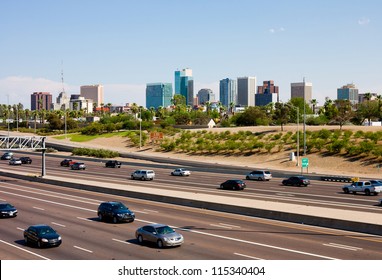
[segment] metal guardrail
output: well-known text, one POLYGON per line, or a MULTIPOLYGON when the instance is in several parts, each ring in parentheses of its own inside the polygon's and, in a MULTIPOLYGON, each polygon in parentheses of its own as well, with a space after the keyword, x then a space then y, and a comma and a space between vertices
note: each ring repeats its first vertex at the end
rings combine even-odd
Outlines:
POLYGON ((349 183, 360 180, 358 179, 360 178, 349 177, 333 176, 321 176, 321 180, 324 181, 342 182, 347 182, 349 183))

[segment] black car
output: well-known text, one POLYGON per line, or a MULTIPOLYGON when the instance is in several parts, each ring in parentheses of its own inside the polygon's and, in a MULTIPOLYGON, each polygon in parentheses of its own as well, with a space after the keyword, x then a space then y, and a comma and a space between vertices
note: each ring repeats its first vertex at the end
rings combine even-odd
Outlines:
POLYGON ((29 229, 24 230, 24 239, 26 244, 33 244, 38 245, 36 246, 40 248, 45 247, 52 247, 61 245, 62 241, 61 237, 54 229, 47 225, 43 224, 39 224, 37 225, 33 225, 28 228, 29 229))
POLYGON ((106 220, 110 220, 114 223, 121 222, 133 222, 135 218, 135 214, 127 207, 121 202, 114 201, 111 201, 107 202, 102 202, 99 206, 97 212, 100 221, 106 220))
POLYGON ((6 202, 1 202, 0 205, 0 216, 3 217, 16 217, 18 212, 16 208, 11 204, 6 202))
POLYGON ((20 157, 20 159, 23 165, 24 164, 31 164, 32 163, 32 159, 29 157, 20 157))
POLYGON ((282 182, 282 184, 288 186, 288 185, 295 186, 308 186, 310 184, 310 180, 303 176, 293 176, 286 179, 285 178, 282 182))
POLYGON ((241 190, 242 190, 247 187, 244 181, 237 179, 231 179, 226 181, 221 184, 220 183, 220 188, 223 189, 241 190))
POLYGON ((1 157, 1 160, 9 160, 13 158, 13 153, 9 152, 5 152, 1 157))
POLYGON ((105 163, 105 167, 120 168, 121 166, 121 162, 120 162, 116 160, 110 160, 105 163))
POLYGON ((69 167, 73 164, 76 163, 71 159, 63 159, 65 160, 61 161, 60 165, 62 166, 69 167))

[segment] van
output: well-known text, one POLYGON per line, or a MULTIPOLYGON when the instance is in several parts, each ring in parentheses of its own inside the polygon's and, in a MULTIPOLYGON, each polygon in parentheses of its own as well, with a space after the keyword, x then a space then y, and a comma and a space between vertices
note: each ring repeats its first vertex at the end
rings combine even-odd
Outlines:
POLYGON ((267 181, 269 181, 271 178, 272 180, 272 175, 270 171, 266 170, 255 170, 246 175, 246 179, 249 180, 267 181))
POLYGON ((155 177, 155 172, 152 170, 135 170, 131 175, 131 179, 149 180, 153 180, 155 177))

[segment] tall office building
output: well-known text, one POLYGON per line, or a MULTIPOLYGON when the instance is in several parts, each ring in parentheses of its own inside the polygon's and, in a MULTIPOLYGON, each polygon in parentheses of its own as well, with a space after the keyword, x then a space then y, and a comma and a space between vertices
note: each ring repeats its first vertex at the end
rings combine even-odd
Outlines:
POLYGON ((275 103, 279 101, 279 87, 274 85, 274 80, 269 80, 271 81, 263 81, 263 85, 257 87, 257 92, 255 96, 255 102, 256 106, 265 106, 269 104, 270 103, 275 103))
POLYGON ((193 82, 188 82, 193 80, 192 75, 192 69, 186 68, 182 70, 176 70, 175 73, 175 94, 180 94, 185 97, 186 103, 186 105, 193 105, 193 82), (189 84, 192 88, 189 90, 188 88, 189 84))
POLYGON ((312 83, 303 81, 305 82, 295 83, 291 83, 291 98, 298 98, 296 97, 303 98, 305 101, 305 103, 309 104, 309 103, 312 99, 312 83))
POLYGON ((104 90, 102 85, 86 85, 80 87, 80 95, 86 99, 90 99, 94 101, 92 102, 95 103, 97 107, 101 106, 101 104, 104 104, 104 90))
POLYGON ((237 101, 238 105, 243 106, 255 106, 256 83, 256 77, 241 77, 237 78, 237 101))
POLYGON ((52 95, 48 92, 34 92, 31 96, 31 111, 39 110, 43 109, 46 110, 50 110, 52 102, 52 95))
POLYGON ((349 100, 351 104, 357 104, 359 101, 359 94, 358 90, 355 85, 356 84, 347 84, 342 87, 337 89, 337 99, 340 100, 349 100))
POLYGON ((199 90, 197 95, 198 99, 198 103, 201 104, 206 104, 206 102, 213 102, 215 101, 215 97, 212 90, 207 88, 199 90))
POLYGON ((171 105, 173 96, 173 92, 172 85, 171 83, 150 83, 146 85, 146 108, 149 108, 153 107, 156 109, 161 106, 163 107, 167 107, 171 105))
POLYGON ((237 85, 236 80, 232 80, 232 79, 227 78, 225 79, 220 80, 219 85, 219 98, 222 105, 228 108, 230 107, 230 106, 232 102, 235 106, 237 103, 237 85))

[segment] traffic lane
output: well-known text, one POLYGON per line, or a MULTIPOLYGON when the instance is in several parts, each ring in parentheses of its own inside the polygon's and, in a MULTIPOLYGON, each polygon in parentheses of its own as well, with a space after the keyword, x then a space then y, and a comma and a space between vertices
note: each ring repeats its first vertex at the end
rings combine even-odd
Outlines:
MULTIPOLYGON (((268 182, 252 182, 247 180, 248 187, 245 192, 251 192, 258 193, 259 191, 266 192, 274 196, 270 200, 279 201, 285 200, 293 202, 302 196, 319 195, 323 192, 331 195, 326 195, 322 197, 315 196, 315 199, 322 200, 320 199, 326 200, 340 202, 344 199, 347 200, 343 194, 334 191, 332 182, 322 182, 316 181, 310 186, 306 188, 294 187, 286 187, 276 183, 272 180, 268 182), (281 190, 288 190, 287 193, 281 190), (315 184, 319 184, 318 188, 315 184), (255 188, 251 188, 254 184, 255 188), (292 192, 288 191, 290 190, 295 190, 292 192)), ((154 181, 167 183, 170 185, 175 184, 177 189, 181 189, 187 191, 191 190, 187 184, 194 186, 195 187, 205 187, 214 189, 220 185, 218 179, 227 179, 229 177, 223 178, 218 174, 208 173, 202 172, 200 176, 194 173, 192 177, 176 177, 165 174, 157 170, 157 177, 154 181), (196 183, 194 182, 211 182, 210 184, 196 183)), ((77 178, 81 173, 81 177, 86 178, 91 177, 92 180, 96 180, 102 182, 110 182, 121 183, 128 179, 129 175, 119 169, 116 170, 114 174, 108 174, 109 171, 102 164, 101 168, 98 162, 90 161, 90 163, 94 172, 87 171, 76 171, 54 165, 52 162, 47 165, 59 172, 58 176, 63 175, 73 178, 77 178)), ((361 198, 363 199, 353 200, 351 204, 358 204, 369 205, 376 206, 373 197, 361 198)), ((315 202, 312 200, 305 200, 296 203, 304 204, 308 202, 313 203, 315 202)), ((341 208, 341 205, 331 204, 326 205, 336 208, 341 208)), ((270 199, 269 197, 262 197, 265 199, 270 199)), ((361 208, 360 211, 365 210, 361 208)), ((167 186, 162 187, 167 188, 167 186)))
MULTIPOLYGON (((196 230, 200 234, 207 234, 215 238, 219 238, 232 240, 233 239, 240 244, 250 244, 259 246, 262 248, 271 248, 280 247, 283 254, 284 253, 290 251, 301 251, 297 254, 306 256, 307 255, 311 257, 316 254, 294 249, 285 248, 285 244, 292 243, 289 241, 285 241, 280 244, 276 244, 270 245, 268 243, 273 244, 269 242, 259 245, 258 242, 251 241, 252 235, 247 238, 249 240, 244 240, 240 238, 243 234, 250 232, 258 232, 251 229, 236 230, 241 226, 235 226, 228 222, 230 221, 224 221, 219 223, 218 228, 214 228, 217 224, 211 224, 211 220, 209 226, 201 225, 197 225, 197 221, 201 219, 199 217, 196 221, 191 219, 195 215, 191 215, 188 219, 182 218, 182 221, 190 219, 191 225, 192 223, 191 229, 189 225, 182 226, 183 230, 191 230, 194 234, 196 230), (227 236, 228 231, 230 234, 239 232, 240 236, 227 236), (234 227, 234 230, 230 229, 228 230, 227 227, 231 227, 229 226, 234 227), (225 234, 216 234, 220 231, 221 232, 225 232, 225 234), (204 231, 200 232, 201 229, 204 229, 204 231)), ((163 218, 163 214, 158 211, 153 210, 151 214, 160 216, 155 219, 163 218)), ((170 213, 166 213, 166 219, 176 216, 170 213)), ((243 255, 250 256, 249 253, 241 252, 240 253, 236 252, 239 255, 243 255)), ((265 229, 261 232, 268 233, 273 231, 269 229, 265 229)), ((340 243, 330 242, 329 241, 325 244, 338 244, 340 243)), ((281 254, 279 253, 276 259, 280 258, 281 254)), ((180 221, 174 220, 174 224, 180 221)), ((286 234, 279 230, 278 230, 279 233, 286 234)), ((305 246, 305 245, 301 247, 313 247, 311 246, 305 246)), ((297 241, 301 243, 299 237, 297 241)), ((145 209, 143 210, 147 212, 149 210, 145 209)), ((296 256, 292 259, 298 259, 296 256)), ((256 235, 256 239, 260 238, 256 235)), ((359 257, 358 253, 355 257, 359 257)), ((298 236, 298 233, 293 234, 298 236)), ((90 218, 83 218, 86 219, 92 219, 90 218)), ((256 250, 259 251, 258 247, 256 250)), ((216 218, 214 216, 213 220, 216 218)), ((205 215, 205 212, 202 214, 205 215)))

